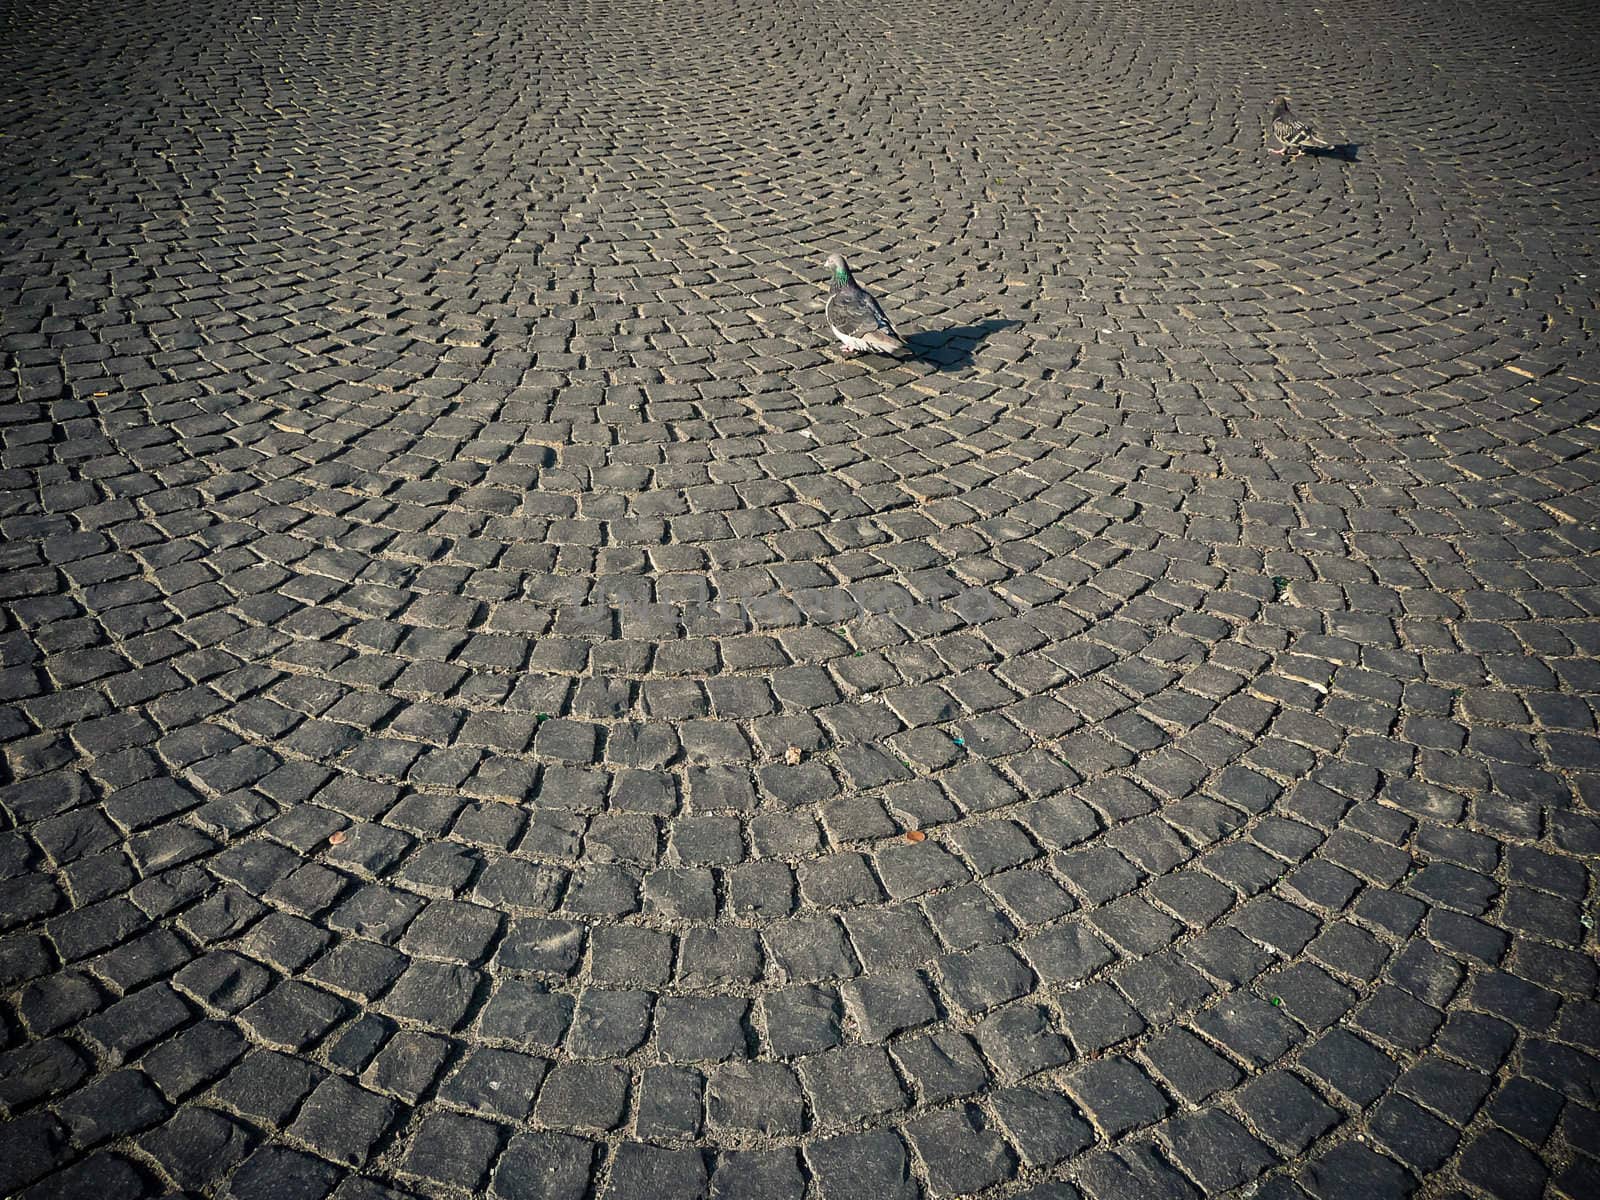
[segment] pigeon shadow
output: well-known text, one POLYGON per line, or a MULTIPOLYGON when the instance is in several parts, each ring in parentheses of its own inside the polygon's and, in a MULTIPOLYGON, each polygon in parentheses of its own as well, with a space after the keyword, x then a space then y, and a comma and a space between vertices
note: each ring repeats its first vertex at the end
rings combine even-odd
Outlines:
POLYGON ((1020 320, 992 318, 975 324, 920 331, 907 338, 908 344, 917 359, 934 365, 941 370, 959 369, 971 364, 979 347, 991 334, 1023 324, 1020 320))
POLYGON ((1337 145, 1325 148, 1307 148, 1306 153, 1311 156, 1337 159, 1348 162, 1354 162, 1358 161, 1359 144, 1351 143, 1337 145))

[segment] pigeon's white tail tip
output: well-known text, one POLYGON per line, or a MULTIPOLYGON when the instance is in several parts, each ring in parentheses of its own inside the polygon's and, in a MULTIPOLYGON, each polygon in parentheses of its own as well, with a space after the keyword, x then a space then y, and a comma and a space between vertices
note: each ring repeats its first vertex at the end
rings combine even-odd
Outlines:
POLYGON ((896 335, 880 330, 875 330, 865 335, 862 339, 872 350, 886 354, 895 354, 909 349, 907 343, 896 335))

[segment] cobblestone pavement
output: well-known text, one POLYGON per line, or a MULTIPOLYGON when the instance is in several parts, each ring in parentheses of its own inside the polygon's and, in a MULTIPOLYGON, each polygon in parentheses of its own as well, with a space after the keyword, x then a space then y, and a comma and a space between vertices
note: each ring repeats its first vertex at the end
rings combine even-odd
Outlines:
POLYGON ((7 9, 1 287, 8 400, 1 408, 0 1195, 127 1197, 789 1200, 1497 1197, 1600 1196, 1600 1027, 1593 928, 1600 803, 1599 263, 1600 12, 1590 3, 796 2, 148 3, 7 9), (827 252, 844 250, 921 352, 915 361, 837 358, 821 320, 827 252), (1278 160, 1261 146, 1267 100, 1284 89, 1354 156, 1278 160))

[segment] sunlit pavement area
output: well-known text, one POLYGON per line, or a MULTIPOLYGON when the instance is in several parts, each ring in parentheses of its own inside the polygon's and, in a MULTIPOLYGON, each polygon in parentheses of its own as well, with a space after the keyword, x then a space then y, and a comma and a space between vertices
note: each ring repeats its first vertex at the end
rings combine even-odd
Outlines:
POLYGON ((0 429, 0 1195, 77 1198, 645 1200, 1124 1200, 1600 1197, 1600 1030, 1595 954, 1600 616, 1600 263, 1600 11, 1589 3, 759 2, 158 3, 13 5, 4 16, 0 429), (916 354, 843 356, 821 311, 834 251, 879 298, 916 354), (1287 161, 1262 143, 1277 93, 1341 149, 1287 161))

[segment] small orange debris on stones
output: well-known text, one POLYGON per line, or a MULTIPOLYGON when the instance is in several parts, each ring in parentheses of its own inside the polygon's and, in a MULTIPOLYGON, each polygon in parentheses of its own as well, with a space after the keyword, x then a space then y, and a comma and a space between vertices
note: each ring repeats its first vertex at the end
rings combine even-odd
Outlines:
POLYGON ((328 841, 330 845, 340 845, 346 841, 346 834, 342 831, 336 831, 329 836, 328 841))
POLYGON ((926 835, 923 831, 917 830, 910 830, 905 835, 906 841, 913 843, 920 843, 926 839, 926 835))

